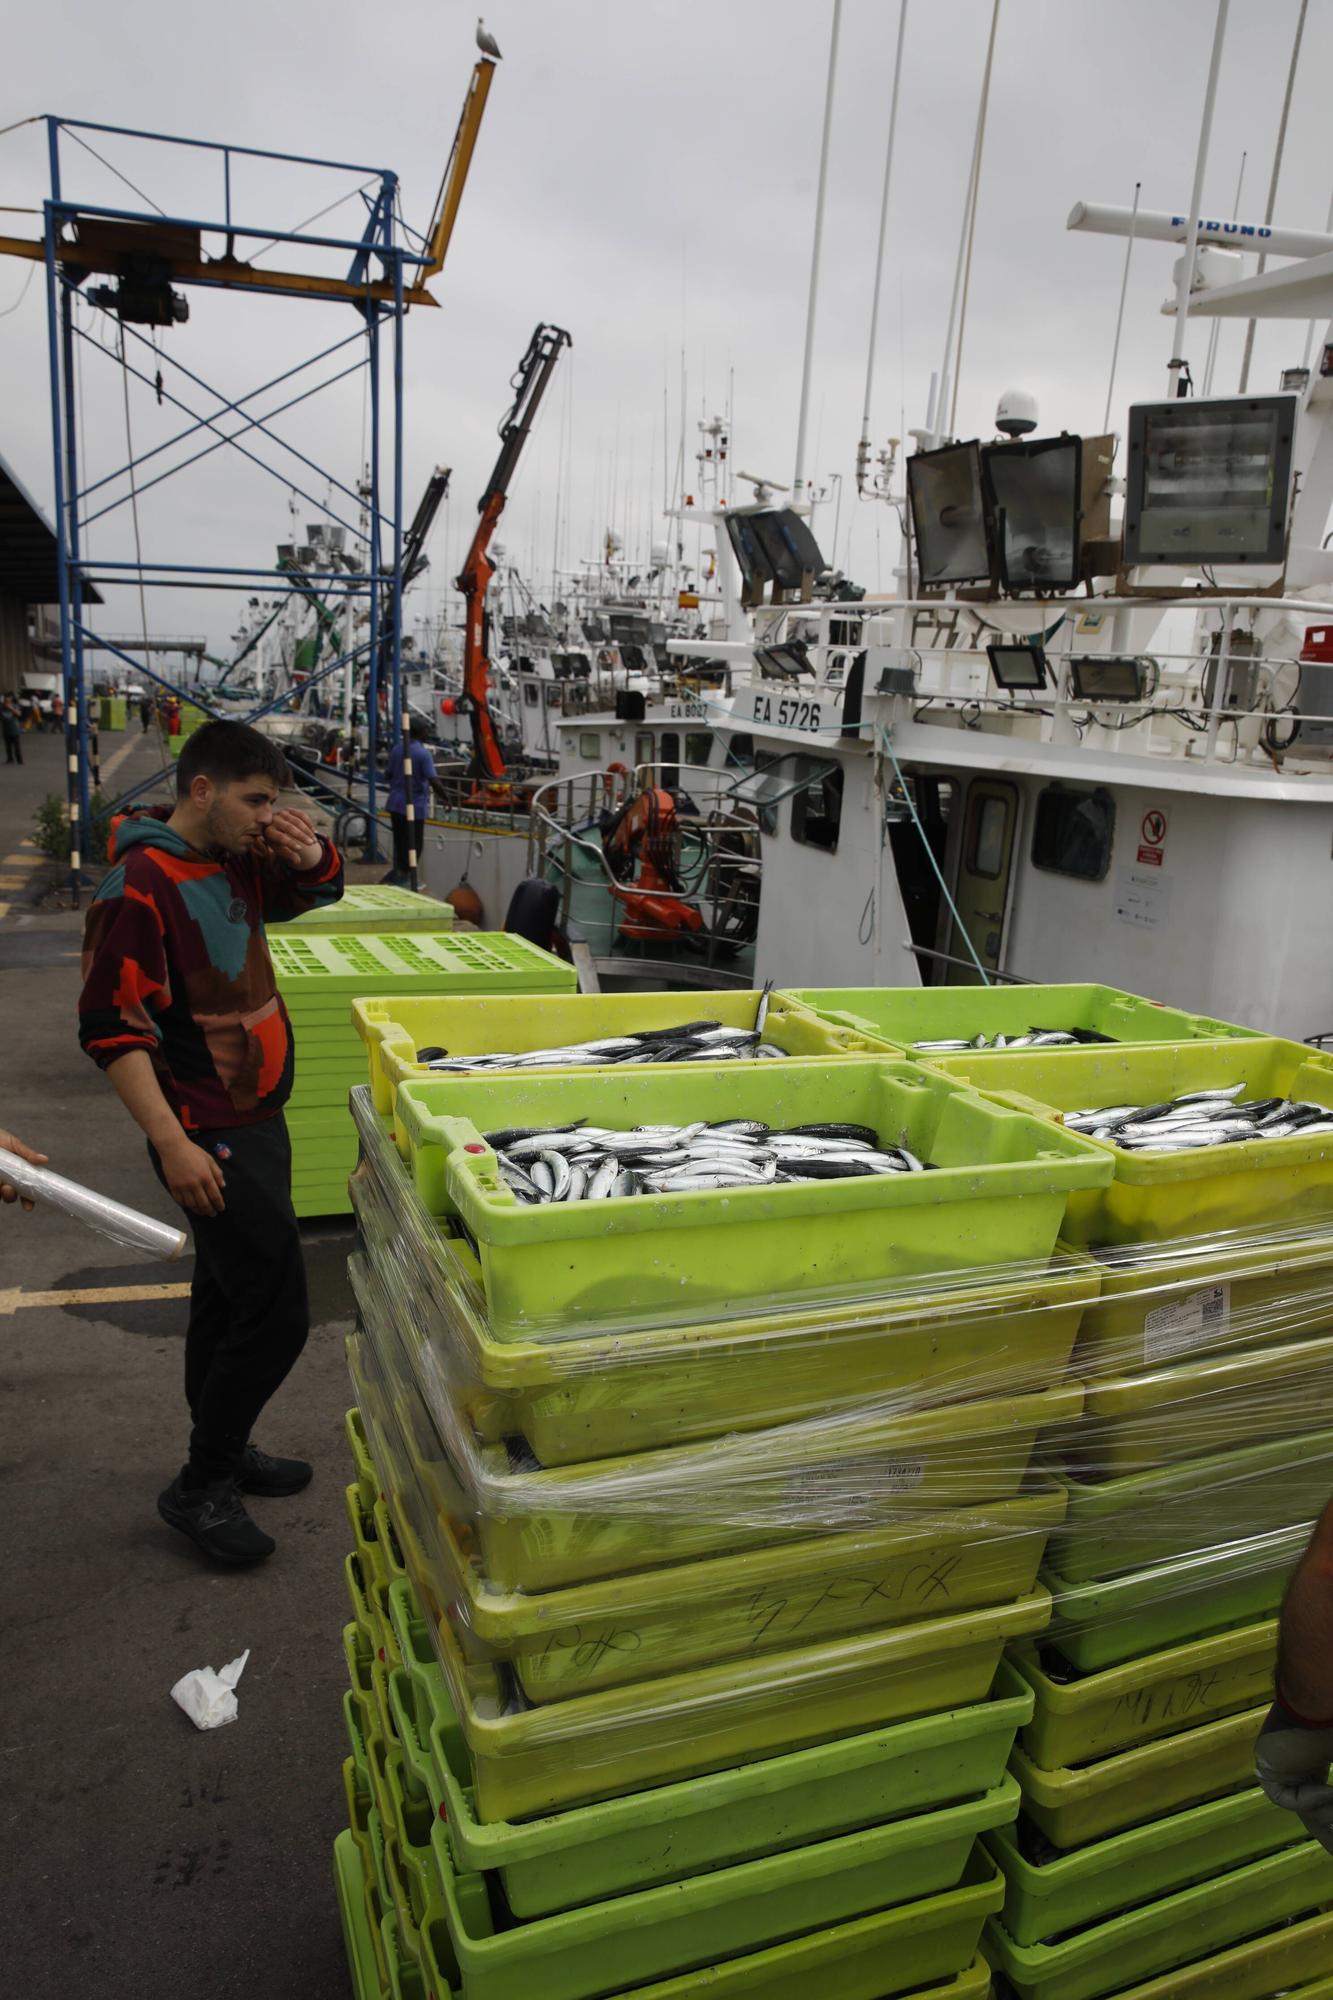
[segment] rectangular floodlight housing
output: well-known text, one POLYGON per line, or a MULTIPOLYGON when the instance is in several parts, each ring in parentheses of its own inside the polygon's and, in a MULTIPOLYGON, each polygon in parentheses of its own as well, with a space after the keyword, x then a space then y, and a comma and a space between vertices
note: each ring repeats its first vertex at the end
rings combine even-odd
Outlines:
POLYGON ((1091 655, 1071 656, 1069 664, 1072 690, 1076 699, 1082 701, 1136 703, 1143 700, 1144 671, 1142 662, 1134 658, 1091 655))
POLYGON ((1043 690, 1048 684, 1044 649, 1039 641, 1020 640, 991 643, 987 647, 992 676, 1000 688, 1008 692, 1033 692, 1043 690))
POLYGON ((1298 398, 1290 393, 1265 396, 1176 400, 1130 406, 1124 523, 1124 558, 1127 565, 1283 564, 1290 514, 1293 447, 1298 398))
POLYGON ((913 454, 907 461, 907 481, 920 582, 926 585, 990 581, 993 569, 990 524, 983 491, 980 449, 976 441, 913 454))

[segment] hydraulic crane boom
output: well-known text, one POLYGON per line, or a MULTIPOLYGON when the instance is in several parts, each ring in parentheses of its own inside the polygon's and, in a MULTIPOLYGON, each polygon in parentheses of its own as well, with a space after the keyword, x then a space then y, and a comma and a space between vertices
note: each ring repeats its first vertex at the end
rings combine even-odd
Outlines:
POLYGON ((511 384, 516 398, 500 425, 501 450, 480 502, 478 524, 457 584, 465 599, 464 688, 471 718, 474 750, 473 776, 480 781, 503 782, 507 771, 489 706, 489 619, 485 608, 487 591, 495 569, 486 551, 506 502, 510 483, 562 348, 572 343, 569 333, 557 327, 539 324, 511 384))

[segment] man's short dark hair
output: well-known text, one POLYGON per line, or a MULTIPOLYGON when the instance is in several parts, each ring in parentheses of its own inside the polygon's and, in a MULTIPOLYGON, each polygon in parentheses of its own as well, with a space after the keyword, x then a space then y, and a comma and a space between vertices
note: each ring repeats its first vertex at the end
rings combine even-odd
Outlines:
POLYGON ((237 782, 260 775, 271 780, 280 790, 288 784, 290 775, 284 755, 273 740, 247 724, 225 719, 205 723, 189 736, 180 754, 177 769, 177 796, 186 797, 195 776, 203 775, 217 783, 237 782))
POLYGON ((409 735, 412 741, 426 742, 430 740, 431 732, 430 724, 424 717, 414 715, 410 718, 409 727, 409 735))

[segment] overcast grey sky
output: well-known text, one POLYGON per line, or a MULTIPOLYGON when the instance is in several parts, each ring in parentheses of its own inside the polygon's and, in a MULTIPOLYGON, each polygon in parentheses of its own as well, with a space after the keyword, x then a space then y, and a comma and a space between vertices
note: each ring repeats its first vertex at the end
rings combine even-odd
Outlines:
MULTIPOLYGON (((664 386, 670 456, 677 450, 683 348, 692 487, 696 420, 734 395, 735 462, 781 480, 791 476, 831 0, 496 0, 486 18, 503 51, 448 265, 434 286, 442 310, 413 312, 407 328, 407 514, 435 462, 453 466, 453 497, 409 618, 438 601, 466 546, 512 372, 539 318, 573 333, 500 535, 544 590, 556 549, 556 488, 567 487, 561 557, 590 557, 610 525, 640 554, 662 534, 664 386)), ((1138 179, 1145 209, 1187 207, 1215 0, 1002 0, 959 401, 960 434, 988 433, 998 392, 1017 382, 1040 395, 1044 430, 1101 428, 1124 245, 1064 229, 1075 199, 1128 204, 1138 179)), ((472 3, 293 6, 234 0, 224 10, 189 0, 58 0, 11 22, 0 126, 39 111, 388 166, 400 173, 407 220, 424 228, 474 57, 472 3)), ((943 342, 991 0, 910 0, 873 419, 877 439, 919 423, 943 342)), ((844 477, 840 561, 870 587, 891 587, 896 533, 891 513, 852 497, 897 0, 845 0, 810 430, 809 475, 844 477)), ((1205 191, 1205 210, 1230 215, 1242 150, 1249 154, 1242 214, 1262 213, 1298 0, 1234 0, 1205 191)), ((144 550, 163 559, 268 564, 289 530, 285 487, 227 451, 142 499, 144 550)), ((163 335, 163 347, 225 396, 241 393, 351 331, 349 309, 194 291, 189 325, 163 335)), ((48 507, 52 488, 43 278, 0 261, 1 451, 48 507)), ((1333 0, 1311 0, 1277 212, 1288 225, 1323 228, 1333 186, 1325 81, 1333 71, 1333 0)), ((1171 329, 1156 309, 1171 290, 1172 248, 1144 243, 1135 252, 1115 407, 1162 392, 1171 329)), ((164 208, 218 214, 220 183, 210 155, 160 154, 121 139, 93 142, 164 208)), ((350 485, 362 452, 364 393, 357 380, 291 413, 285 434, 350 485)), ((264 225, 295 224, 356 181, 253 167, 236 173, 236 208, 264 225)), ((88 476, 108 473, 127 456, 119 366, 88 347, 81 370, 88 476)), ((45 133, 35 125, 0 137, 0 201, 39 203, 46 190, 45 133)), ((163 594, 148 606, 155 628, 200 630, 225 647, 230 605, 163 594)), ((1251 386, 1276 387, 1278 368, 1300 358, 1304 326, 1260 328, 1251 386)), ((97 163, 70 146, 68 191, 90 201, 134 203, 97 163)), ((130 421, 136 451, 167 437, 183 420, 135 386, 130 421)), ((92 551, 106 559, 132 552, 125 508, 92 527, 92 551)), ((1224 322, 1216 389, 1234 388, 1244 322, 1224 322)), ((122 590, 102 629, 133 629, 138 609, 122 590)), ((1200 379, 1209 325, 1197 322, 1186 347, 1200 379)), ((816 525, 827 552, 834 528, 831 499, 816 525)))

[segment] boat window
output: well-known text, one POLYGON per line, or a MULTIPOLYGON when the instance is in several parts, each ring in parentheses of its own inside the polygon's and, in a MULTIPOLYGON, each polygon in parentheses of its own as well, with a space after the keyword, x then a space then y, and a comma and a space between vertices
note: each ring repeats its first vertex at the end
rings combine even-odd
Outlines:
POLYGON ((538 706, 538 689, 532 682, 524 682, 524 699, 527 706, 538 706))
POLYGON ((838 844, 844 782, 843 766, 827 760, 802 758, 797 760, 798 775, 806 781, 792 799, 791 832, 794 841, 817 846, 829 852, 835 851, 838 844))
POLYGON ((727 743, 727 763, 747 769, 753 768, 755 761, 754 739, 752 734, 738 733, 730 736, 727 743))
POLYGON ((971 806, 966 866, 967 872, 982 879, 998 880, 1004 866, 1009 805, 1006 799, 993 795, 974 800, 971 806))
POLYGON ((687 733, 685 739, 685 761, 689 766, 707 766, 710 761, 713 738, 709 731, 687 733))
POLYGON ((600 758, 601 745, 599 735, 594 732, 582 732, 579 737, 579 754, 581 758, 596 761, 600 758))
POLYGON ((660 740, 660 756, 661 760, 660 783, 668 790, 679 789, 680 779, 679 761, 680 755, 680 737, 677 731, 664 731, 660 740))
POLYGON ((562 691, 557 682, 547 686, 545 692, 547 706, 558 706, 562 699, 562 691))
POLYGON ((638 732, 635 739, 635 760, 637 765, 652 764, 655 760, 655 741, 651 732, 638 732))
POLYGON ((1114 799, 1104 787, 1086 790, 1056 785, 1044 789, 1037 798, 1031 855, 1034 867, 1089 881, 1102 881, 1107 875, 1111 858, 1115 819, 1114 799))

